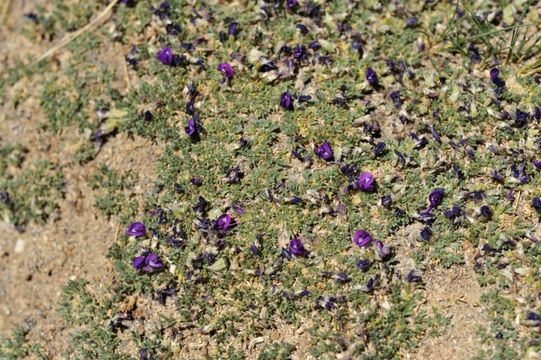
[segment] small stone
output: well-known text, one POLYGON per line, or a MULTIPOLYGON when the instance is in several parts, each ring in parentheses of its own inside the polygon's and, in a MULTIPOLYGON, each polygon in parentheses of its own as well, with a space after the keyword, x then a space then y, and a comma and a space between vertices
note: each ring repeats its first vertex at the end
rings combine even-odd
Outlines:
POLYGON ((24 240, 20 239, 18 239, 15 244, 14 251, 15 253, 19 254, 23 252, 25 247, 25 243, 24 240))

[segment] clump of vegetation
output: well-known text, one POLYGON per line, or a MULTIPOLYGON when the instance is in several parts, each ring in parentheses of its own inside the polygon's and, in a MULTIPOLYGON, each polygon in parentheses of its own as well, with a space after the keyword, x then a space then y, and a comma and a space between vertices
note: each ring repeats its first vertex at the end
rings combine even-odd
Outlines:
MULTIPOLYGON (((70 282, 65 289, 61 312, 70 324, 85 324, 85 329, 73 335, 71 346, 81 357, 104 358, 165 356, 192 351, 200 341, 207 357, 243 358, 255 350, 259 359, 300 357, 327 358, 338 356, 390 359, 415 349, 424 337, 444 334, 450 322, 443 309, 428 312, 421 299, 425 289, 424 275, 455 267, 473 268, 481 285, 488 287, 482 301, 490 321, 480 329, 480 357, 515 358, 538 353, 539 307, 539 195, 541 99, 537 13, 540 5, 520 0, 501 8, 500 2, 384 2, 289 1, 247 3, 241 8, 221 2, 119 1, 107 26, 76 38, 64 51, 72 55, 60 71, 47 77, 40 97, 47 121, 42 127, 62 140, 68 128, 82 136, 82 145, 73 162, 85 166, 119 132, 156 143, 164 150, 153 167, 157 176, 140 212, 130 190, 141 178, 131 171, 117 173, 103 164, 89 183, 96 193, 95 205, 106 218, 116 217, 126 230, 108 252, 116 267, 115 278, 99 300, 87 292, 84 282, 70 282), (305 332, 304 343, 296 338, 274 340, 267 334, 280 332, 282 327, 305 332), (147 306, 143 313, 120 308, 120 300, 139 296, 147 306), (109 66, 110 44, 123 50, 121 67, 109 66), (138 354, 124 354, 124 341, 137 347, 138 354), (140 332, 135 322, 154 325, 140 332), (130 334, 129 341, 118 335, 121 330, 130 334)), ((4 214, 16 225, 54 213, 54 196, 61 196, 62 178, 53 164, 44 162, 0 179, 0 186, 15 200, 3 201, 4 214)), ((40 10, 34 32, 51 35, 80 28, 96 10, 96 5, 75 1, 40 10)), ((0 168, 21 167, 25 151, 7 147, 0 168)))

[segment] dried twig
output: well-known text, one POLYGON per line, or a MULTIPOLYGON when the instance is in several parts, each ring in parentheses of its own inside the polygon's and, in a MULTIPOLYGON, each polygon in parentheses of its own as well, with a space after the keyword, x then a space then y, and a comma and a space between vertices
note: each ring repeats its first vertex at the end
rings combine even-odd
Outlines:
POLYGON ((100 14, 84 27, 66 36, 57 44, 46 52, 36 60, 33 63, 33 65, 42 61, 46 59, 78 37, 85 32, 89 30, 96 25, 107 16, 111 9, 117 4, 119 0, 113 0, 100 14))

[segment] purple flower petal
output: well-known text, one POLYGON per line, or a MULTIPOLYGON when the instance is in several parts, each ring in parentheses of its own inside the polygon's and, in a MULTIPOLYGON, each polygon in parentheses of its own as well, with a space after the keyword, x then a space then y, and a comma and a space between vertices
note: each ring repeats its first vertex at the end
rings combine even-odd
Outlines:
POLYGON ((357 177, 356 182, 360 190, 365 191, 370 191, 374 190, 375 186, 375 180, 373 176, 370 172, 363 172, 357 177))
POLYGON ((132 264, 134 268, 134 269, 138 270, 142 268, 145 264, 145 260, 146 256, 144 255, 140 256, 138 256, 133 259, 132 264))
POLYGON ((368 246, 371 242, 372 238, 370 234, 364 230, 357 230, 354 234, 353 238, 353 242, 358 246, 360 247, 364 247, 368 246))
POLYGON ((217 220, 215 225, 216 229, 222 232, 226 232, 230 227, 232 222, 231 217, 230 215, 226 214, 221 214, 223 215, 219 216, 217 220))
POLYGON ((315 149, 315 154, 322 159, 326 161, 332 161, 334 156, 333 153, 332 149, 329 143, 328 142, 324 142, 315 149))
POLYGON ((290 91, 285 91, 287 92, 282 93, 280 99, 280 106, 285 109, 288 110, 293 110, 294 106, 293 107, 293 102, 292 95, 288 92, 290 91))
POLYGON ((225 77, 229 80, 233 79, 235 72, 233 68, 230 64, 226 63, 220 63, 217 68, 217 70, 223 73, 225 77))
POLYGON ((145 235, 147 231, 145 226, 143 223, 139 222, 135 222, 131 224, 130 224, 127 229, 126 231, 126 235, 129 236, 141 237, 145 235))
POLYGON ((295 238, 290 240, 289 245, 289 249, 290 253, 296 256, 305 256, 307 252, 301 240, 295 238))
POLYGON ((159 51, 158 52, 156 56, 157 58, 162 64, 167 65, 171 65, 173 61, 173 54, 172 49, 168 47, 164 47, 159 51))
POLYGON ((444 189, 442 188, 436 188, 431 192, 429 196, 430 208, 432 208, 436 207, 441 204, 444 194, 444 189))
POLYGON ((377 74, 376 73, 371 67, 367 67, 365 73, 365 78, 370 85, 372 86, 376 86, 378 82, 377 74))
POLYGON ((194 137, 196 136, 198 132, 197 129, 197 125, 194 119, 192 118, 189 120, 188 120, 185 130, 186 134, 190 137, 194 137))
POLYGON ((146 257, 145 261, 145 265, 146 265, 152 269, 154 270, 158 270, 162 268, 163 267, 163 263, 159 256, 153 253, 149 253, 146 257))
POLYGON ((389 247, 384 245, 380 240, 375 240, 375 244, 376 252, 379 258, 383 260, 384 259, 388 257, 390 255, 391 251, 389 247))

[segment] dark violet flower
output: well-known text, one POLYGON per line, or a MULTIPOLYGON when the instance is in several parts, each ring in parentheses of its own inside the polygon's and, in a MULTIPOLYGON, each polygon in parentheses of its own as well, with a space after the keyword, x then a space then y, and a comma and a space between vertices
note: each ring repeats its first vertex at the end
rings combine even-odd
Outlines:
POLYGON ((532 116, 535 120, 541 120, 541 108, 538 106, 537 105, 534 109, 532 116))
POLYGON ((541 160, 533 160, 532 163, 539 171, 541 168, 541 160))
POLYGON ((380 200, 383 207, 387 209, 390 209, 392 205, 392 199, 391 195, 384 195, 380 200))
POLYGON ((356 172, 356 166, 353 164, 346 164, 342 166, 341 166, 340 170, 345 176, 350 177, 356 172))
POLYGON ((142 255, 134 258, 132 264, 135 270, 142 270, 143 272, 150 273, 159 270, 163 268, 163 263, 159 256, 151 252, 145 251, 142 255))
POLYGON ((226 214, 221 214, 216 221, 215 226, 216 229, 221 232, 226 232, 230 228, 232 224, 232 220, 230 215, 226 214))
POLYGON ((320 145, 316 147, 314 151, 315 155, 326 161, 332 161, 334 157, 332 149, 329 142, 325 141, 320 145))
POLYGON ((353 239, 352 239, 355 244, 360 247, 365 247, 369 245, 371 243, 372 239, 371 235, 366 231, 364 230, 356 230, 354 234, 353 239))
POLYGON ((476 63, 480 61, 481 59, 481 58, 478 47, 471 43, 470 43, 467 48, 467 49, 469 53, 470 61, 471 59, 472 63, 476 63))
POLYGON ((302 198, 295 196, 294 196, 288 200, 288 203, 293 204, 299 204, 303 203, 303 202, 302 198))
POLYGON ((504 180, 504 176, 496 169, 494 169, 491 173, 491 175, 492 179, 498 182, 503 182, 504 180))
POLYGON ((161 289, 157 289, 155 293, 155 297, 156 301, 162 305, 165 305, 167 297, 174 296, 178 291, 176 287, 174 286, 169 286, 161 289))
POLYGON ((315 51, 319 50, 321 47, 320 43, 316 40, 313 41, 309 43, 309 48, 315 51))
POLYGON ((505 81, 502 80, 499 76, 499 69, 495 68, 494 68, 490 70, 490 78, 493 83, 498 87, 502 87, 505 86, 505 81))
POLYGON ((130 236, 141 237, 145 235, 147 231, 145 226, 143 223, 139 222, 135 222, 131 224, 127 228, 126 232, 126 236, 130 236))
POLYGON ((441 204, 444 194, 444 189, 442 188, 435 188, 429 195, 430 208, 434 208, 441 204))
POLYGON ((365 78, 368 83, 372 86, 377 86, 378 82, 378 78, 376 73, 371 67, 367 67, 365 71, 365 78))
POLYGON ((438 143, 442 143, 441 137, 439 133, 438 133, 433 125, 431 127, 431 133, 434 138, 438 143))
POLYGON ((177 23, 170 23, 166 25, 166 31, 168 35, 175 36, 181 33, 182 29, 182 27, 177 23))
POLYGON ((334 278, 337 283, 342 284, 346 283, 351 281, 351 277, 350 277, 344 272, 340 272, 336 274, 335 274, 334 278))
POLYGON ((138 54, 137 47, 133 46, 132 46, 129 52, 126 54, 125 59, 127 63, 130 67, 135 69, 137 67, 138 63, 137 52, 138 54))
POLYGON ((139 360, 152 360, 152 357, 149 353, 147 349, 143 348, 141 348, 139 352, 139 360))
POLYGON ((411 17, 407 19, 406 26, 410 28, 415 27, 418 23, 418 18, 416 17, 411 17))
POLYGON ((357 185, 360 190, 365 191, 370 191, 374 190, 375 186, 375 180, 373 175, 369 172, 363 172, 357 177, 356 182, 357 185))
POLYGON ((422 279, 420 275, 413 269, 405 276, 406 281, 412 283, 412 282, 417 283, 421 283, 422 281, 422 279))
POLYGON ((396 108, 401 108, 401 107, 403 103, 400 95, 400 91, 398 90, 394 91, 389 94, 389 97, 392 101, 396 108))
POLYGON ((168 47, 164 47, 159 51, 158 52, 156 56, 157 58, 162 64, 167 65, 171 65, 173 61, 173 54, 172 49, 168 47))
POLYGON ((300 32, 303 35, 307 35, 309 32, 308 28, 303 24, 302 23, 298 23, 297 22, 296 27, 300 32))
POLYGON ((258 244, 252 243, 250 247, 250 250, 252 254, 257 256, 261 256, 262 253, 257 245, 258 244))
POLYGON ((387 246, 383 244, 380 240, 375 240, 375 244, 376 252, 379 258, 383 260, 389 256, 391 252, 391 249, 387 246))
POLYGON ((9 206, 11 203, 11 199, 9 193, 6 191, 0 191, 0 203, 5 204, 3 205, 9 206))
POLYGON ((489 206, 488 205, 484 205, 479 208, 479 216, 480 216, 482 220, 487 221, 491 219, 493 215, 493 213, 489 206))
POLYGON ((364 272, 365 271, 369 269, 371 265, 370 261, 365 259, 361 259, 356 262, 356 268, 364 272))
POLYGON ((299 239, 295 238, 290 240, 289 245, 289 252, 294 255, 297 256, 305 256, 307 252, 302 241, 299 239))
POLYGON ((534 209, 535 209, 538 214, 541 214, 541 199, 537 197, 535 197, 534 199, 533 197, 531 204, 534 209))
POLYGON ((231 36, 235 37, 238 35, 239 31, 239 26, 238 22, 234 21, 230 23, 228 27, 228 34, 231 36))
POLYGON ((424 241, 430 241, 432 233, 432 231, 430 227, 429 226, 425 226, 421 231, 420 235, 421 237, 424 241))
POLYGON ((194 177, 190 179, 190 183, 193 185, 198 187, 202 185, 203 183, 203 179, 200 177, 194 177))
POLYGON ((271 71, 278 70, 278 67, 275 63, 271 62, 266 62, 261 65, 258 70, 259 70, 259 72, 265 73, 271 71))
POLYGON ((301 95, 297 97, 298 101, 301 103, 308 102, 312 100, 312 97, 309 95, 301 95))
POLYGON ((282 93, 280 99, 280 106, 285 109, 288 110, 293 110, 294 106, 293 105, 293 100, 291 95, 288 90, 287 92, 282 93))
POLYGON ((293 10, 298 7, 299 3, 298 4, 298 0, 286 0, 285 3, 286 8, 289 10, 293 10))
POLYGON ((233 68, 230 64, 226 63, 221 63, 217 66, 217 70, 223 73, 225 78, 226 78, 229 80, 233 79, 235 72, 233 68))
POLYGON ((386 145, 385 142, 378 142, 377 144, 373 146, 373 148, 374 156, 377 157, 382 156, 385 152, 386 145))
MULTIPOLYGON (((34 23, 37 24, 39 23, 39 19, 37 15, 35 13, 31 12, 28 12, 23 14, 24 16, 25 17, 30 20, 34 23)), ((128 0, 124 0, 122 1, 126 1, 128 0)), ((127 3, 128 2, 124 3, 127 4, 127 3)))
POLYGON ((374 291, 378 281, 377 275, 373 277, 370 277, 366 284, 362 288, 361 286, 360 290, 366 293, 370 293, 374 291))
POLYGON ((142 268, 143 267, 145 263, 146 255, 141 255, 143 256, 138 256, 134 258, 132 264, 134 268, 138 270, 142 268))
POLYGON ((307 57, 307 51, 305 46, 298 44, 294 49, 292 54, 294 58, 300 61, 307 57))
POLYGON ((224 31, 220 31, 218 35, 219 35, 219 39, 222 43, 226 42, 228 38, 228 34, 224 31))
POLYGON ((198 135, 198 131, 196 122, 193 117, 192 119, 188 120, 185 130, 186 133, 189 137, 194 138, 198 135))
POLYGON ((518 127, 522 127, 527 124, 530 114, 527 112, 521 111, 520 109, 516 109, 515 114, 515 125, 518 127))
POLYGON ((192 207, 193 210, 201 214, 203 214, 206 210, 208 208, 209 204, 204 197, 200 196, 198 197, 198 201, 196 205, 192 207))

